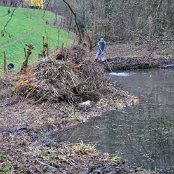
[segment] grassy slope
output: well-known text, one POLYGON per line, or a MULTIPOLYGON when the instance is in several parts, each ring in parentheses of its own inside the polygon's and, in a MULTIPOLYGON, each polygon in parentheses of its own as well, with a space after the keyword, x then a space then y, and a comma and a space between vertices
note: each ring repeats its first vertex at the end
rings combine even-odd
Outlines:
MULTIPOLYGON (((42 47, 42 36, 46 36, 48 37, 48 41, 51 49, 56 48, 58 44, 58 29, 55 28, 50 25, 46 25, 46 20, 50 22, 50 23, 54 21, 55 17, 55 15, 54 14, 50 12, 46 12, 45 15, 44 20, 43 17, 44 13, 42 10, 30 9, 26 9, 20 8, 16 10, 12 19, 7 27, 6 31, 11 34, 11 39, 6 33, 5 37, 0 37, 0 69, 1 69, 3 62, 3 52, 5 49, 7 56, 7 63, 14 63, 16 68, 19 68, 24 60, 24 53, 23 49, 24 49, 26 43, 28 44, 32 43, 34 46, 34 50, 32 56, 30 60, 30 63, 34 62, 38 56, 38 53, 41 51, 42 47)), ((9 19, 11 15, 7 15, 8 8, 6 7, 0 7, 0 31, 2 31, 3 27, 9 19)), ((60 32, 59 47, 64 41, 65 45, 70 44, 70 38, 68 33, 62 30, 60 30, 60 32)))

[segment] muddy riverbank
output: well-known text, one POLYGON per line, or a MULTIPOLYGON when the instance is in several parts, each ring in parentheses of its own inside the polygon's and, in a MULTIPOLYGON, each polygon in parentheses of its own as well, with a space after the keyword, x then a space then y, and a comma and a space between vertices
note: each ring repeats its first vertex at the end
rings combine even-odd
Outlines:
POLYGON ((150 56, 148 57, 116 57, 108 59, 105 65, 106 70, 110 71, 127 70, 147 69, 158 68, 165 68, 165 65, 167 68, 167 65, 172 65, 174 61, 174 58, 168 57, 154 57, 150 56))
MULTIPOLYGON (((117 97, 112 99, 112 102, 108 102, 106 98, 102 99, 91 108, 86 110, 81 110, 75 109, 75 113, 73 108, 65 102, 57 103, 48 103, 50 102, 35 104, 34 100, 26 99, 21 100, 18 96, 12 93, 12 96, 5 95, 9 90, 5 91, 9 81, 5 78, 1 87, 2 90, 5 97, 0 101, 0 111, 1 109, 0 120, 1 124, 0 131, 0 172, 5 174, 10 172, 15 173, 59 173, 63 174, 78 173, 94 174, 95 173, 110 173, 126 174, 130 173, 147 174, 142 169, 134 168, 128 165, 116 155, 103 154, 96 150, 94 146, 81 143, 77 144, 73 144, 65 142, 54 141, 45 135, 46 132, 56 129, 63 130, 83 122, 85 122, 93 117, 100 116, 102 112, 111 109, 120 109, 126 106, 130 106, 137 103, 138 99, 119 89, 117 89, 117 97)), ((16 80, 11 86, 10 90, 13 91, 16 80)))
MULTIPOLYGON (((166 66, 174 67, 173 64, 174 60, 173 55, 169 54, 160 54, 155 51, 156 50, 152 51, 144 44, 140 45, 128 44, 120 44, 116 45, 108 45, 106 51, 105 57, 106 57, 105 69, 108 71, 130 70, 143 69, 162 68, 167 68, 166 66)), ((94 49, 91 55, 95 55, 96 49, 94 49)))
POLYGON ((148 172, 129 166, 122 160, 116 156, 112 156, 108 154, 103 154, 99 152, 92 146, 81 143, 77 144, 61 143, 57 143, 51 146, 47 146, 36 141, 26 134, 16 134, 0 133, 0 143, 1 147, 0 152, 0 172, 4 174, 7 173, 27 173, 40 174, 44 173, 71 174, 81 173, 82 174, 93 174, 100 173, 105 174, 105 173, 128 174, 148 174, 148 172))
POLYGON ((64 130, 65 128, 69 128, 79 124, 85 122, 93 117, 101 116, 102 112, 111 109, 122 109, 123 107, 130 106, 137 104, 138 100, 137 98, 118 88, 115 88, 115 99, 114 97, 109 102, 108 98, 101 98, 95 105, 90 108, 83 110, 77 108, 75 109, 70 105, 65 102, 57 103, 53 103, 47 102, 37 103, 32 99, 25 99, 17 96, 14 92, 18 77, 10 78, 7 77, 1 78, 1 87, 0 91, 4 94, 0 101, 0 111, 1 109, 0 120, 1 124, 0 129, 0 171, 3 173, 63 173, 67 174, 74 173, 109 173, 109 172, 129 174, 130 173, 146 174, 142 169, 134 168, 128 165, 116 155, 103 154, 96 150, 95 147, 81 143, 77 144, 72 144, 67 142, 55 141, 46 136, 47 132, 55 129, 58 130, 64 130), (10 95, 7 95, 10 89, 10 95))
MULTIPOLYGON (((82 143, 76 144, 71 144, 67 142, 52 141, 49 137, 46 136, 46 133, 55 129, 57 131, 61 131, 87 121, 95 117, 102 116, 102 113, 106 111, 121 109, 125 107, 132 107, 138 104, 139 100, 136 96, 129 95, 129 93, 121 89, 115 84, 108 83, 109 94, 108 92, 102 93, 97 101, 93 101, 93 104, 89 107, 79 108, 77 104, 75 106, 69 103, 65 100, 59 102, 52 100, 57 91, 53 88, 49 88, 51 92, 44 98, 35 98, 35 94, 41 94, 39 93, 34 93, 28 99, 28 97, 33 91, 28 89, 36 89, 36 84, 45 87, 48 83, 51 87, 56 84, 48 78, 40 83, 39 75, 38 80, 30 70, 28 73, 20 75, 6 76, 1 78, 0 94, 3 94, 0 101, 0 120, 1 124, 0 129, 0 171, 6 173, 10 172, 17 173, 74 173, 81 173, 85 174, 104 173, 132 174, 134 173, 143 174, 150 173, 128 165, 118 157, 113 155, 103 154, 97 151, 93 146, 89 146, 82 143), (20 89, 16 94, 16 88, 20 89)), ((80 64, 80 67, 75 67, 75 72, 68 69, 67 74, 73 75, 71 79, 71 84, 75 84, 77 79, 75 75, 80 74, 83 70, 83 65, 80 64)), ((64 72, 69 65, 63 66, 63 68, 61 63, 60 69, 64 72)), ((96 68, 101 65, 97 63, 91 66, 96 68)), ((41 89, 42 93, 46 88, 40 88, 41 89)), ((58 77, 55 75, 54 79, 58 77)), ((69 84, 62 82, 66 85, 69 84)), ((75 94, 79 94, 76 91, 75 94)))

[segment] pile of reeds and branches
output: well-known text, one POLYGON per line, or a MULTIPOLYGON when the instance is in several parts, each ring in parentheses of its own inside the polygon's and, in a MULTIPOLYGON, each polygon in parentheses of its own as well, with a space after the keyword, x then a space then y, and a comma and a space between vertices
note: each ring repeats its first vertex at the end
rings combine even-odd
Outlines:
POLYGON ((85 47, 83 47, 79 45, 75 45, 73 46, 69 49, 65 48, 61 49, 61 51, 57 52, 55 56, 56 59, 59 60, 68 60, 72 62, 73 63, 78 63, 82 61, 83 61, 85 54, 86 56, 86 51, 85 47))
POLYGON ((57 59, 53 56, 48 57, 46 58, 42 58, 38 64, 33 68, 33 73, 35 77, 32 81, 26 79, 21 82, 17 87, 16 92, 21 95, 25 97, 31 97, 39 101, 48 101, 59 102, 63 101, 73 103, 77 103, 89 100, 93 101, 97 101, 102 94, 100 93, 106 90, 108 83, 108 78, 105 74, 103 66, 100 65, 91 60, 85 60, 85 58, 82 59, 82 55, 80 56, 81 60, 80 63, 75 64, 74 59, 61 60, 57 59))

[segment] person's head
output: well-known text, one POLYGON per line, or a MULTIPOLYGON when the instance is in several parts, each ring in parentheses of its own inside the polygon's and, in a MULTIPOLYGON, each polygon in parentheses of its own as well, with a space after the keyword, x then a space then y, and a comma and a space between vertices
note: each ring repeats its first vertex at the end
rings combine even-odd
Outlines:
POLYGON ((100 38, 100 41, 104 41, 104 39, 102 38, 100 38))

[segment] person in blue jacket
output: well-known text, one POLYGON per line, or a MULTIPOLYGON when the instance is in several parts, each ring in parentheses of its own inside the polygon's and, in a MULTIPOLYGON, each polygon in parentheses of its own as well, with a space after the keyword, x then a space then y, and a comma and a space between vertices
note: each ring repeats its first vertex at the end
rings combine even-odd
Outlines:
POLYGON ((103 38, 100 38, 99 42, 98 43, 98 48, 99 46, 96 56, 96 60, 98 60, 100 62, 104 62, 105 60, 105 55, 106 47, 106 43, 103 38))

